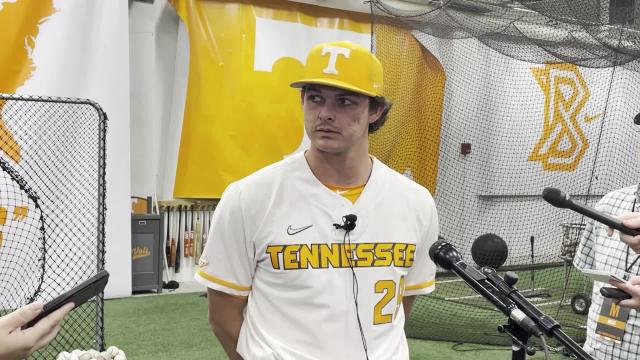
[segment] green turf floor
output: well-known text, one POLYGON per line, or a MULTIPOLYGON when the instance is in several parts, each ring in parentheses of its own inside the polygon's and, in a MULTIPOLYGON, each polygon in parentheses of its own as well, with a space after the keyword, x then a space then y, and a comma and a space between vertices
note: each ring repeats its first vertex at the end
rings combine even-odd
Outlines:
MULTIPOLYGON (((210 330, 206 318, 207 311, 205 298, 195 293, 189 294, 156 295, 113 300, 106 300, 105 305, 105 335, 107 346, 114 345, 124 350, 129 360, 162 360, 166 359, 177 360, 222 360, 226 358, 222 349, 210 330)), ((453 350, 454 343, 449 342, 409 339, 409 346, 412 359, 445 360, 453 359, 488 360, 511 359, 510 347, 496 350, 497 346, 487 346, 468 344, 460 346, 461 350, 478 349, 482 350, 460 351, 453 350)), ((559 354, 552 354, 551 359, 569 359, 559 354)), ((529 359, 544 359, 544 355, 540 352, 529 359)), ((487 329, 478 329, 479 332, 487 329)))
MULTIPOLYGON (((504 322, 505 317, 486 300, 476 293, 460 279, 449 273, 438 277, 435 291, 428 296, 418 297, 406 328, 407 334, 411 337, 449 341, 453 339, 466 342, 508 345, 511 341, 495 331, 496 327, 504 322), (451 314, 465 314, 452 318, 451 314)), ((531 283, 530 271, 518 271, 519 279, 517 287, 522 295, 537 295, 528 297, 529 301, 547 315, 559 322, 566 334, 577 341, 584 341, 586 334, 585 326, 587 321, 586 316, 574 313, 570 304, 573 296, 577 294, 588 294, 591 290, 591 284, 586 282, 584 276, 577 271, 570 271, 570 277, 563 266, 558 266, 535 270, 535 285, 531 283)), ((552 341, 551 345, 560 345, 552 341)))

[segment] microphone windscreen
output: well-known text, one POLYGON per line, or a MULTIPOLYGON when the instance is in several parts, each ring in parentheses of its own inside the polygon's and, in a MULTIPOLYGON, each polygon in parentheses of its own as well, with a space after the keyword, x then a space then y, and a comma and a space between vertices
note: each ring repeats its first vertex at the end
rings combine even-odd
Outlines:
POLYGON ((444 240, 438 240, 431 245, 429 249, 429 258, 435 262, 435 255, 439 248, 448 243, 444 240))
POLYGON ((565 208, 569 207, 570 203, 570 199, 564 192, 560 190, 555 188, 548 187, 543 190, 542 195, 543 199, 553 206, 560 208, 565 208))
POLYGON ((446 241, 443 240, 439 240, 433 243, 429 249, 429 256, 435 264, 441 267, 446 270, 451 270, 454 264, 462 260, 462 257, 454 246, 446 241))
POLYGON ((488 233, 479 236, 473 243, 471 249, 472 258, 478 266, 483 267, 487 266, 496 269, 503 265, 507 259, 508 255, 508 247, 505 241, 498 235, 492 233, 488 233))

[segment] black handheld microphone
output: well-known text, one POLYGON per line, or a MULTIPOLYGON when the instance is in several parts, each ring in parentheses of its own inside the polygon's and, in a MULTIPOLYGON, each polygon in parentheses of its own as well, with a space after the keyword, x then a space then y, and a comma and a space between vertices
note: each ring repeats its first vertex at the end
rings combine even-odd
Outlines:
POLYGON ((537 336, 543 335, 541 331, 533 320, 520 310, 516 305, 508 296, 493 285, 482 272, 473 267, 466 264, 462 259, 461 255, 453 245, 445 241, 439 240, 432 245, 429 250, 429 256, 435 263, 446 270, 451 270, 475 291, 486 299, 528 333, 537 336))
POLYGON ((548 187, 543 190, 542 195, 543 199, 555 207, 562 208, 568 208, 617 230, 625 234, 632 236, 640 235, 640 231, 635 229, 631 229, 623 225, 621 221, 614 218, 608 215, 598 211, 593 208, 573 202, 569 196, 561 190, 554 188, 548 187))
POLYGON ((344 224, 340 224, 334 223, 333 226, 337 229, 342 229, 348 232, 354 230, 356 226, 357 216, 353 214, 349 214, 342 217, 343 223, 344 224))

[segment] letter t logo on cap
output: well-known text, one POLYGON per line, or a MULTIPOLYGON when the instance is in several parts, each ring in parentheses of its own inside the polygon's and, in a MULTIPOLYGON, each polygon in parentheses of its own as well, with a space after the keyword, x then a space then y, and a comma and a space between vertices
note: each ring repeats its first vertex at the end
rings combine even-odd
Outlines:
POLYGON ((328 74, 333 74, 337 76, 338 72, 335 66, 338 56, 341 55, 348 59, 350 55, 350 49, 342 47, 334 46, 325 46, 322 51, 322 57, 328 53, 330 54, 329 62, 327 66, 323 71, 323 73, 328 74))

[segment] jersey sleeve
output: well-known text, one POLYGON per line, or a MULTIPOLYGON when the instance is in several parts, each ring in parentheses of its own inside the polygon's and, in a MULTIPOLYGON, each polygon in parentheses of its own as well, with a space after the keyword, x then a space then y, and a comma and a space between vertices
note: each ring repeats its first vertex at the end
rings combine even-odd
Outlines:
POLYGON ((432 260, 429 258, 428 253, 430 246, 437 241, 439 230, 439 222, 435 204, 431 195, 427 192, 427 204, 425 212, 427 214, 423 229, 426 229, 423 234, 417 246, 414 261, 408 274, 405 280, 405 296, 422 295, 431 293, 435 288, 435 277, 436 267, 432 260))
POLYGON ((253 246, 249 243, 244 224, 244 218, 242 208, 242 196, 239 186, 232 184, 225 190, 219 203, 214 212, 207 242, 196 271, 195 280, 209 288, 235 296, 247 297, 251 289, 252 280, 255 269, 253 246))

